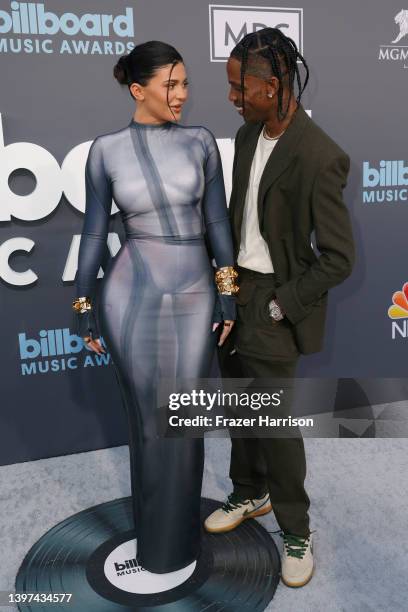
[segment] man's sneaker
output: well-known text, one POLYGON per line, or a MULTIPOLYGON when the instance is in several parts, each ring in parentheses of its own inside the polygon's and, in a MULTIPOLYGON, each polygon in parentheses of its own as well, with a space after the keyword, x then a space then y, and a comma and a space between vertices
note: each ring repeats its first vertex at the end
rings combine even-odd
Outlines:
POLYGON ((257 517, 269 513, 272 508, 269 497, 269 493, 258 499, 246 499, 239 495, 233 492, 228 497, 227 501, 218 509, 208 516, 204 523, 206 531, 212 533, 218 533, 227 532, 234 529, 241 523, 247 519, 257 517))
POLYGON ((286 533, 282 534, 284 544, 282 557, 281 578, 284 583, 290 587, 300 587, 308 583, 312 576, 314 568, 312 538, 311 533, 307 539, 286 533))

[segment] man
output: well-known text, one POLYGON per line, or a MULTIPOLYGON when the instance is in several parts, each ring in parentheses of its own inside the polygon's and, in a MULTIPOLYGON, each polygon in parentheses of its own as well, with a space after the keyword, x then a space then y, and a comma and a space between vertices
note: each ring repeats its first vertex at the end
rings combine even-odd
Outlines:
MULTIPOLYGON (((308 80, 309 70, 295 43, 278 29, 267 28, 245 36, 233 50, 226 66, 230 86, 229 99, 246 121, 236 135, 230 212, 240 285, 235 343, 244 377, 269 378, 294 378, 299 355, 317 352, 322 348, 328 290, 342 282, 352 272, 354 249, 349 216, 342 197, 350 165, 350 159, 335 142, 309 118, 299 101, 308 80), (302 87, 298 60, 303 63, 307 76, 302 87), (312 231, 315 235, 318 257, 311 244, 312 231), (298 88, 298 97, 294 91, 295 81, 298 88)), ((230 475, 234 488, 226 503, 206 519, 205 528, 212 533, 230 531, 247 518, 267 513, 273 509, 283 535, 282 581, 289 586, 303 586, 311 579, 314 567, 308 511, 309 499, 304 487, 306 464, 303 441, 300 434, 295 437, 232 439, 230 475)))

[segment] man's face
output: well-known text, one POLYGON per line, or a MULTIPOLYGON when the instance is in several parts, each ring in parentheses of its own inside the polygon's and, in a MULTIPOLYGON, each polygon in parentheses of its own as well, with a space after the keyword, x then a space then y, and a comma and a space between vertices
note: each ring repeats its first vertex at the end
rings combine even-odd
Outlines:
POLYGON ((241 63, 238 59, 230 57, 227 63, 227 70, 228 80, 230 87, 228 98, 234 105, 239 113, 243 115, 242 107, 243 105, 242 100, 244 94, 245 100, 245 111, 244 120, 253 122, 265 121, 270 117, 275 108, 276 95, 279 82, 275 77, 271 77, 268 81, 245 73, 244 82, 244 91, 242 95, 241 88, 241 63), (268 94, 273 94, 272 98, 268 97, 268 94))

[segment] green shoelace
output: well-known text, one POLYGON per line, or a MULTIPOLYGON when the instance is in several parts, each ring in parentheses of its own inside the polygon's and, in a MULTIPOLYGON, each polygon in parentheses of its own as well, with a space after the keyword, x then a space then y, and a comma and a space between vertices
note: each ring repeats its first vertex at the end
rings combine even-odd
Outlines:
POLYGON ((288 556, 297 558, 302 559, 305 553, 308 546, 307 542, 308 538, 304 538, 297 536, 289 534, 281 534, 288 556))
POLYGON ((246 502, 248 500, 244 500, 241 496, 233 492, 228 496, 227 501, 222 505, 222 510, 227 513, 238 508, 246 502))

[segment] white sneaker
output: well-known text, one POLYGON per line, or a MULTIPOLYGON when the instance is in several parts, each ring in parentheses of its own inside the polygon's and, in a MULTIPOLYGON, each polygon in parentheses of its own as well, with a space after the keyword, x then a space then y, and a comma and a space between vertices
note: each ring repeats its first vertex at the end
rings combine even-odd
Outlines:
POLYGON ((282 534, 284 544, 281 562, 281 579, 288 587, 301 587, 308 583, 312 577, 314 569, 313 552, 312 538, 311 533, 308 538, 304 538, 289 534, 282 534))
POLYGON ((219 533, 231 531, 248 518, 252 518, 266 514, 270 512, 272 508, 269 497, 269 492, 259 499, 245 499, 235 493, 231 493, 222 507, 218 509, 208 516, 204 523, 206 531, 212 533, 219 533))

